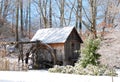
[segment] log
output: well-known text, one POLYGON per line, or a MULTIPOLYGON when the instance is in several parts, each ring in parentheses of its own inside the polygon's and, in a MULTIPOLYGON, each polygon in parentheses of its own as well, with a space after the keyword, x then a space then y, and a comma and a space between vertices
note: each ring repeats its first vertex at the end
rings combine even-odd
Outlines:
POLYGON ((0 45, 4 45, 3 44, 5 45, 10 44, 29 44, 38 42, 39 43, 43 43, 40 41, 20 41, 16 42, 0 42, 0 45))

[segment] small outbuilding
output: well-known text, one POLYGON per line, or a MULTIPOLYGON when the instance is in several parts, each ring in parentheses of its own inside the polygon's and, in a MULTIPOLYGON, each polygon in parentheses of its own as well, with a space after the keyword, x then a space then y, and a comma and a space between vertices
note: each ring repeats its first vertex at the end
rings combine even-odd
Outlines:
POLYGON ((80 50, 81 44, 82 42, 83 44, 83 42, 77 31, 75 27, 65 27, 61 28, 53 28, 39 29, 36 33, 31 40, 32 41, 40 40, 41 41, 44 43, 48 44, 50 46, 54 49, 54 53, 56 56, 58 64, 63 65, 74 65, 74 64, 77 60, 80 54, 80 53, 77 52, 77 50, 80 50))

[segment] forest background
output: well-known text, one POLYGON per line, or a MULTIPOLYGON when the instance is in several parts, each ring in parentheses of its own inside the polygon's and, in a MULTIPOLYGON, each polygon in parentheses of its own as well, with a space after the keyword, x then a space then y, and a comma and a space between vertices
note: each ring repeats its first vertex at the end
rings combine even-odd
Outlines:
POLYGON ((52 28, 68 26, 75 26, 80 34, 82 35, 83 33, 88 34, 90 33, 94 35, 96 38, 98 33, 102 35, 103 35, 108 31, 113 31, 110 29, 119 29, 119 24, 120 14, 119 10, 120 4, 119 6, 120 0, 0 0, 0 30, 1 28, 0 34, 2 34, 3 30, 2 26, 4 29, 11 30, 15 37, 16 41, 18 41, 20 37, 28 36, 30 38, 33 36, 37 29, 38 30, 40 28, 52 28))

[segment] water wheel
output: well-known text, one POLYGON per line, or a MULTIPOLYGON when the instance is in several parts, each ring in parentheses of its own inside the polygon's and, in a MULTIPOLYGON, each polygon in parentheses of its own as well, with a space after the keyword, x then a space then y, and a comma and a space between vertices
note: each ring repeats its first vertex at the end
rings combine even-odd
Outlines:
POLYGON ((44 43, 40 42, 36 42, 36 44, 33 44, 30 48, 26 54, 26 63, 28 63, 28 59, 30 54, 31 54, 32 66, 33 69, 46 68, 52 67, 52 66, 56 64, 56 57, 54 53, 53 54, 53 49, 48 45, 44 43))

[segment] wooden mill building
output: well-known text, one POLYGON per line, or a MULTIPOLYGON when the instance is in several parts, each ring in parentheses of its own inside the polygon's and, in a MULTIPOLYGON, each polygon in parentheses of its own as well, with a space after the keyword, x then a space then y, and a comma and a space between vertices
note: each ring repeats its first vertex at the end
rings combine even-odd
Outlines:
POLYGON ((80 53, 75 52, 78 50, 80 50, 80 46, 82 42, 83 42, 76 29, 74 28, 76 27, 65 27, 63 28, 53 28, 39 29, 36 33, 31 40, 32 41, 40 40, 41 41, 44 43, 46 43, 51 46, 54 50, 54 52, 57 58, 57 62, 61 63, 63 65, 74 65, 74 64, 77 60, 79 56, 80 53))

